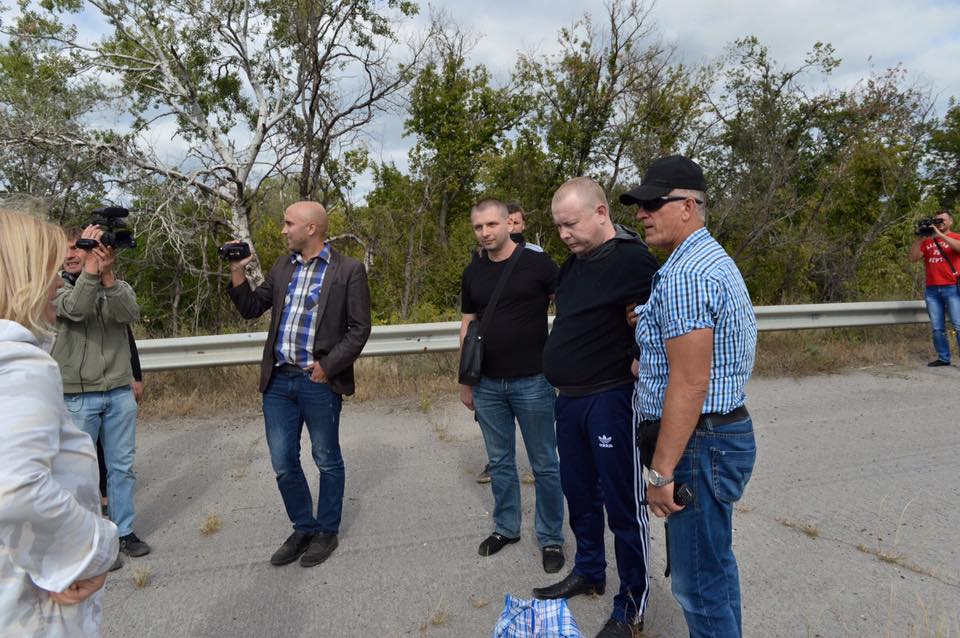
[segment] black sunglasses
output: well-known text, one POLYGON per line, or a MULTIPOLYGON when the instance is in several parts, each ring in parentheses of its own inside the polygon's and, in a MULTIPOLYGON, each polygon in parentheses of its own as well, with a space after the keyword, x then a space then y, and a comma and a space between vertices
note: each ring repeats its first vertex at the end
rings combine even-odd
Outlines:
POLYGON ((682 201, 687 199, 691 199, 697 203, 698 205, 703 203, 701 200, 687 196, 662 196, 662 197, 650 200, 643 200, 638 202, 638 206, 646 212, 654 212, 658 210, 668 203, 676 201, 682 201))

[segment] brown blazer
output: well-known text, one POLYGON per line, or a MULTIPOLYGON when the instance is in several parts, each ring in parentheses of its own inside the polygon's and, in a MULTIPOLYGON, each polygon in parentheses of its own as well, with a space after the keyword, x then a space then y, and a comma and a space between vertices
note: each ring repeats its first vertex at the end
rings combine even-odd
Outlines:
MULTIPOLYGON (((355 388, 353 363, 359 356, 371 332, 371 303, 366 271, 359 261, 332 251, 316 309, 318 316, 313 353, 327 375, 332 391, 344 395, 353 395, 355 388)), ((261 362, 260 392, 266 392, 275 364, 274 350, 287 288, 294 271, 294 265, 288 253, 277 260, 261 285, 254 289, 250 286, 230 286, 227 292, 242 316, 248 319, 259 317, 268 309, 272 309, 270 326, 261 362)))

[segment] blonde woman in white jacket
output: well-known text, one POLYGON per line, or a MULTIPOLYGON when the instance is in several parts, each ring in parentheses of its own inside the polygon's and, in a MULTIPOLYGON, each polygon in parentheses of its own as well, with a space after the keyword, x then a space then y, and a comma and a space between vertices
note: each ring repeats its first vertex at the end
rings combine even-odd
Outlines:
POLYGON ((22 214, 0 209, 0 638, 32 636, 47 638, 98 636, 101 617, 100 591, 118 550, 117 528, 99 514, 98 469, 94 446, 89 436, 74 426, 63 404, 61 377, 56 362, 49 356, 55 312, 52 302, 61 282, 58 271, 65 253, 66 239, 60 228, 22 214))

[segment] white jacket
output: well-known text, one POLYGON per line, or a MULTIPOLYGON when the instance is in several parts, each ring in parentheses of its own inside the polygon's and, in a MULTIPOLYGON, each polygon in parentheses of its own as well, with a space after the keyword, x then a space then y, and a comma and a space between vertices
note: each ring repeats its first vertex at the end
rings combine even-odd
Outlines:
POLYGON ((75 427, 64 406, 62 396, 62 380, 56 363, 28 330, 16 322, 0 319, 0 638, 32 636, 47 638, 98 636, 101 616, 100 591, 78 605, 58 605, 51 600, 46 591, 63 591, 76 580, 102 574, 110 567, 118 552, 117 526, 99 515, 98 469, 95 449, 89 436, 75 427))

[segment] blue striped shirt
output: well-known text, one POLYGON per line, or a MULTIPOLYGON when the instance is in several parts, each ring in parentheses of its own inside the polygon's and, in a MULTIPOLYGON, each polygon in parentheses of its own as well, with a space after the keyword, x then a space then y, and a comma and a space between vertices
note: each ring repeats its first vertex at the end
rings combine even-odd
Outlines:
POLYGON ((275 359, 278 366, 287 363, 304 368, 314 363, 312 346, 316 332, 317 318, 316 308, 320 297, 324 276, 331 257, 330 245, 326 243, 319 255, 306 262, 300 253, 293 253, 290 258, 296 265, 286 291, 275 348, 275 359))
POLYGON ((709 385, 701 413, 727 413, 745 403, 744 387, 752 370, 755 355, 757 332, 756 318, 746 285, 735 263, 704 227, 685 239, 653 277, 651 294, 646 304, 638 308, 638 321, 635 334, 640 350, 639 376, 636 383, 634 397, 634 410, 639 419, 659 419, 662 415, 664 397, 670 371, 666 351, 666 341, 699 329, 713 329, 713 349, 709 385))

